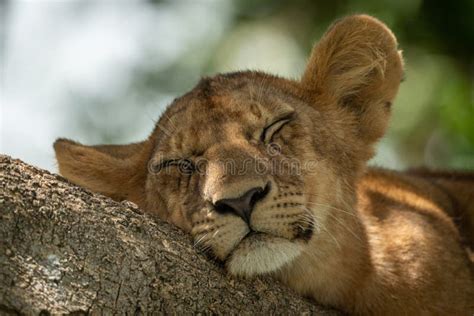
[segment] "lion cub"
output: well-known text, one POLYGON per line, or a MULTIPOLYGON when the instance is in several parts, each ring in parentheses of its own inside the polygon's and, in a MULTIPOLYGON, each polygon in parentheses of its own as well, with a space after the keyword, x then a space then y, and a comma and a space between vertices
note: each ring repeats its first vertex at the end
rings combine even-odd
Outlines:
POLYGON ((353 314, 402 314, 472 315, 474 311, 474 283, 473 268, 466 247, 474 244, 474 175, 420 171, 408 173, 366 168, 366 163, 373 155, 374 145, 386 130, 393 102, 403 75, 403 63, 394 34, 381 22, 365 14, 345 18, 332 25, 313 50, 301 79, 290 80, 259 72, 247 71, 224 74, 204 79, 191 91, 174 101, 167 109, 148 138, 143 142, 126 145, 86 146, 60 138, 54 145, 61 173, 73 182, 118 200, 126 199, 191 233, 197 245, 225 263, 230 274, 247 277, 270 273, 300 294, 353 314))

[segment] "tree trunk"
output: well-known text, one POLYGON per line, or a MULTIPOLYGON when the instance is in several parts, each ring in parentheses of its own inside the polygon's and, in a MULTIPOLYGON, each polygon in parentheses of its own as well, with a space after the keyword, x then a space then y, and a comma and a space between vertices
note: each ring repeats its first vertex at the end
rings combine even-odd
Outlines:
POLYGON ((239 280, 226 275, 222 267, 207 259, 193 248, 190 238, 175 227, 146 215, 130 202, 118 203, 100 195, 89 192, 68 182, 63 178, 6 156, 0 156, 0 314, 64 314, 69 313, 100 314, 148 314, 152 313, 191 314, 302 314, 339 315, 336 311, 319 306, 299 297, 270 278, 239 280))

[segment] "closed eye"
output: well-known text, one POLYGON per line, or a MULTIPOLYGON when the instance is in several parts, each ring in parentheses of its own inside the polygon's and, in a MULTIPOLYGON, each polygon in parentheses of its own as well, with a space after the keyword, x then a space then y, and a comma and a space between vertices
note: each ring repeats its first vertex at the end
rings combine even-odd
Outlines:
POLYGON ((265 143, 267 143, 271 141, 272 137, 276 134, 288 123, 292 120, 293 114, 293 113, 290 114, 285 116, 285 117, 278 119, 270 124, 266 127, 264 129, 261 135, 260 140, 265 143))
POLYGON ((188 159, 169 159, 171 160, 167 160, 159 162, 153 165, 152 170, 155 174, 163 170, 173 166, 177 166, 180 173, 184 174, 188 174, 188 175, 192 173, 196 170, 196 167, 192 161, 188 159))

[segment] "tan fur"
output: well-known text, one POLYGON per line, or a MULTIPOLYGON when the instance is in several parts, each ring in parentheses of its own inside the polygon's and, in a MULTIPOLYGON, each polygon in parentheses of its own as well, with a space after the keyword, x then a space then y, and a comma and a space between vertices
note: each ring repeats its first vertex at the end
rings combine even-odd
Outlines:
POLYGON ((390 108, 403 75, 403 62, 394 35, 383 23, 369 16, 357 15, 337 21, 314 48, 301 80, 294 81, 258 72, 237 72, 203 79, 194 89, 173 102, 160 119, 150 137, 142 143, 119 146, 86 146, 66 140, 58 140, 55 145, 60 172, 73 182, 120 200, 129 199, 145 210, 158 215, 193 235, 197 246, 225 263, 231 274, 247 277, 269 273, 303 295, 354 314, 375 315, 471 315, 474 311, 474 273, 467 249, 474 245, 474 177, 470 175, 417 170, 402 172, 366 168, 366 161, 372 157, 374 144, 384 134, 390 115, 390 108), (219 202, 235 199, 254 189, 261 193, 247 224, 242 216, 219 206, 219 202))

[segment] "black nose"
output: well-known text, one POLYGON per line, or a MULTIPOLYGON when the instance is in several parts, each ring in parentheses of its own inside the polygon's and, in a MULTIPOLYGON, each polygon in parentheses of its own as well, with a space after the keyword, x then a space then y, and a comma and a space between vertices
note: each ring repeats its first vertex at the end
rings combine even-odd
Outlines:
POLYGON ((256 203, 264 198, 268 193, 270 189, 270 185, 268 184, 264 189, 260 187, 251 189, 239 197, 238 198, 224 199, 215 202, 214 205, 215 209, 220 213, 233 213, 239 216, 243 219, 248 223, 250 222, 250 217, 256 203))

